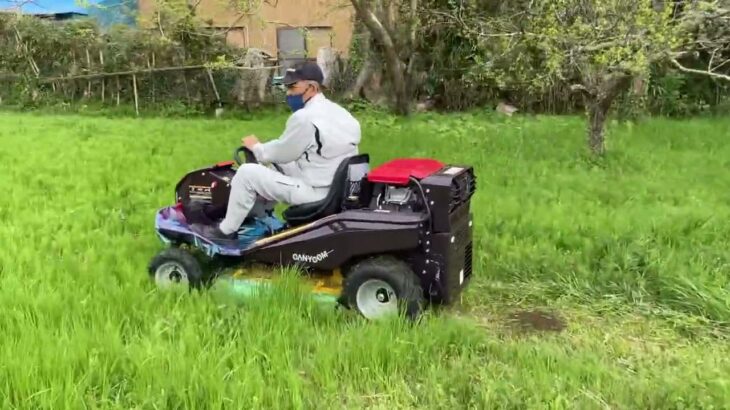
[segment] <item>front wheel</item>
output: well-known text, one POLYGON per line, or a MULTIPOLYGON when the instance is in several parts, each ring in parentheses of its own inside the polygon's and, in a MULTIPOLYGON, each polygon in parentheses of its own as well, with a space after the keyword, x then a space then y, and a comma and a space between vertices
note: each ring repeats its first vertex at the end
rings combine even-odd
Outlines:
POLYGON ((204 275, 200 264, 193 255, 181 248, 168 248, 157 254, 151 261, 148 267, 148 272, 151 278, 159 289, 190 288, 188 289, 200 288, 204 280, 204 275))
POLYGON ((420 315, 424 302, 423 291, 418 278, 407 264, 397 258, 383 256, 368 259, 361 262, 352 267, 345 279, 343 290, 343 301, 347 307, 356 309, 361 315, 370 320, 374 320, 394 315, 404 314, 410 319, 415 319, 420 315))

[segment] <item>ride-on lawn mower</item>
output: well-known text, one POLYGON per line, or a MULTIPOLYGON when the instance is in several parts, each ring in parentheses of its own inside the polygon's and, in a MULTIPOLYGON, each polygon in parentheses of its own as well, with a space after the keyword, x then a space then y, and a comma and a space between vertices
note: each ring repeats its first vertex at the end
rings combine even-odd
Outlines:
POLYGON ((321 201, 288 207, 282 214, 283 220, 275 216, 271 207, 253 213, 239 230, 238 241, 223 243, 204 238, 191 229, 192 224, 217 222, 225 216, 231 182, 244 152, 247 162, 255 162, 254 154, 242 147, 234 151, 234 159, 188 173, 175 185, 176 204, 157 211, 155 227, 159 237, 168 246, 152 259, 149 266, 150 277, 161 287, 176 285, 197 288, 209 285, 216 274, 203 271, 200 263, 186 248, 198 249, 208 258, 229 267, 246 263, 260 263, 282 267, 297 266, 305 272, 304 277, 318 279, 315 289, 333 295, 340 305, 357 311, 366 318, 373 319, 392 313, 405 313, 412 318, 417 317, 428 302, 448 305, 455 301, 472 276, 472 216, 469 203, 476 189, 476 180, 472 166, 451 166, 432 159, 395 159, 370 170, 368 153, 357 155, 343 161, 338 168, 328 195, 321 201))

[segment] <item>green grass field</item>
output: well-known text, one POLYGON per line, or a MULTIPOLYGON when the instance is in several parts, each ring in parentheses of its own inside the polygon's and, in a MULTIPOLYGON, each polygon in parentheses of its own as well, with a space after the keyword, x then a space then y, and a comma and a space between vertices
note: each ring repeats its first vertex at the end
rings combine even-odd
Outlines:
POLYGON ((730 280, 730 120, 650 121, 636 125, 615 124, 609 129, 610 155, 599 162, 583 154, 584 123, 579 118, 512 118, 507 120, 473 114, 454 116, 426 115, 407 120, 363 113, 364 147, 376 164, 396 156, 426 156, 475 165, 480 185, 472 205, 475 213, 475 279, 461 303, 451 309, 430 312, 417 326, 396 322, 370 323, 307 298, 291 277, 272 293, 240 303, 217 291, 182 296, 157 292, 146 277, 146 263, 162 247, 153 233, 153 213, 173 200, 174 183, 189 169, 229 158, 242 136, 252 133, 268 139, 280 133, 285 117, 270 116, 249 121, 223 120, 116 119, 18 114, 0 114, 0 384, 0 408, 44 409, 115 408, 123 409, 224 408, 389 408, 638 408, 730 408, 730 280), (568 323, 562 332, 522 331, 509 322, 510 315, 535 309, 553 312, 568 323))

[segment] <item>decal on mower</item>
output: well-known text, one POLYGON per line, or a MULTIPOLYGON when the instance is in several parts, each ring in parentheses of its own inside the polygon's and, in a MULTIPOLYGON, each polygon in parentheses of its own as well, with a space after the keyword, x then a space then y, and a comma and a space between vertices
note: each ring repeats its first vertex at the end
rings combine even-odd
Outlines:
POLYGON ((189 185, 189 195, 191 199, 205 200, 212 201, 212 193, 211 191, 212 187, 199 185, 189 185))
POLYGON ((294 261, 301 262, 318 263, 326 259, 334 251, 332 250, 328 251, 323 251, 316 255, 312 255, 300 254, 296 253, 292 254, 292 258, 294 261))
POLYGON ((450 175, 455 175, 463 171, 464 169, 465 168, 457 167, 451 167, 444 171, 443 170, 443 174, 450 175))

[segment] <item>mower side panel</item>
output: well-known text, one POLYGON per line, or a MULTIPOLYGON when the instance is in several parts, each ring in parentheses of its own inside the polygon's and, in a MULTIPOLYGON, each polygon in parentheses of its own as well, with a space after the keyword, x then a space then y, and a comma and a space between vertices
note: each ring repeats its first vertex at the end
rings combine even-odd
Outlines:
POLYGON ((453 231, 461 216, 458 216, 459 208, 470 208, 470 200, 476 190, 476 178, 472 166, 447 166, 440 172, 423 179, 421 183, 426 190, 433 220, 433 232, 448 232, 453 231))
POLYGON ((420 277, 422 286, 427 297, 434 303, 451 304, 456 300, 471 280, 473 260, 472 247, 473 238, 472 233, 472 216, 464 206, 459 214, 463 217, 454 219, 453 231, 438 233, 424 233, 423 242, 426 246, 413 251, 408 255, 407 260, 416 274, 420 277))
POLYGON ((352 257, 371 254, 403 252, 419 247, 420 232, 427 216, 419 213, 388 213, 357 210, 344 212, 325 219, 316 224, 309 229, 276 242, 246 251, 245 258, 262 262, 287 266, 297 265, 316 269, 331 270, 340 267, 352 257))
POLYGON ((420 182, 427 191, 427 196, 431 209, 433 232, 426 232, 427 247, 422 255, 416 254, 412 257, 412 263, 417 272, 421 272, 423 286, 433 302, 452 304, 471 280, 473 260, 472 247, 473 237, 471 207, 470 200, 476 189, 476 178, 472 168, 468 166, 448 166, 441 171, 428 177, 420 182))

